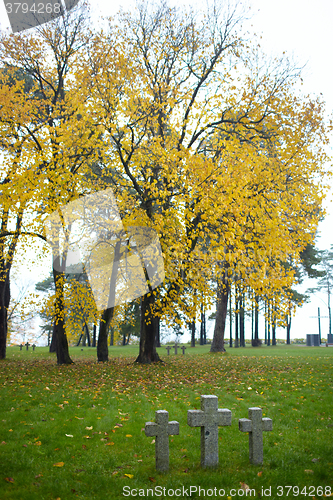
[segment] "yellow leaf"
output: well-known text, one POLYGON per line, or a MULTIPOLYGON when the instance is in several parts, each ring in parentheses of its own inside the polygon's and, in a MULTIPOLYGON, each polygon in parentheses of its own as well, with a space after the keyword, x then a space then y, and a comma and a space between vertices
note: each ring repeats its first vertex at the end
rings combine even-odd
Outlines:
POLYGON ((123 475, 131 479, 135 476, 131 474, 125 474, 123 475))
POLYGON ((36 446, 41 446, 42 442, 41 444, 41 441, 38 441, 34 443, 36 446))
POLYGON ((59 462, 52 465, 55 467, 63 467, 64 466, 64 462, 59 462))
POLYGON ((128 434, 126 434, 126 437, 132 437, 132 435, 128 434))

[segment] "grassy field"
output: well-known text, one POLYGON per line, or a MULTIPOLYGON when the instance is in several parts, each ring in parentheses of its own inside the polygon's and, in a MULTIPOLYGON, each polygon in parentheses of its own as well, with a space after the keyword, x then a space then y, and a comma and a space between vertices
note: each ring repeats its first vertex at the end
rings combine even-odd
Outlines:
POLYGON ((117 499, 138 497, 147 498, 305 498, 318 499, 333 496, 333 347, 283 346, 229 349, 223 354, 210 354, 208 346, 187 347, 185 357, 180 353, 167 355, 165 347, 158 349, 165 363, 147 366, 132 364, 138 352, 138 346, 110 347, 110 361, 105 364, 97 364, 95 348, 71 348, 70 353, 76 364, 69 366, 57 366, 55 356, 48 353, 46 347, 19 351, 19 347, 8 347, 7 360, 0 362, 1 397, 0 464, 0 500, 11 499, 29 500, 46 499, 117 499), (219 466, 213 469, 201 469, 200 464, 200 429, 187 426, 187 409, 200 409, 201 394, 213 394, 219 397, 219 408, 232 409, 232 426, 219 429, 219 466), (168 410, 170 419, 180 422, 180 436, 170 436, 170 470, 166 474, 155 471, 155 444, 144 433, 145 422, 155 420, 155 410, 168 410), (261 406, 264 416, 273 418, 273 431, 264 433, 264 463, 260 467, 249 464, 248 436, 238 430, 238 418, 248 417, 248 407, 261 406))

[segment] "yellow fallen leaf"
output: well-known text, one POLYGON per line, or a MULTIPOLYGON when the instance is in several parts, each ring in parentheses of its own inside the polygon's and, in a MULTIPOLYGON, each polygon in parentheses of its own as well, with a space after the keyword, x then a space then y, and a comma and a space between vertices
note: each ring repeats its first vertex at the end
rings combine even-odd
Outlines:
POLYGON ((310 474, 313 474, 313 470, 307 469, 303 471, 310 474))
POLYGON ((63 467, 64 466, 64 462, 59 462, 52 465, 55 467, 63 467))
POLYGON ((82 420, 84 418, 82 417, 83 418, 75 416, 76 419, 78 419, 82 420))
POLYGON ((250 490, 249 486, 245 483, 241 482, 240 481, 241 489, 244 489, 242 490, 246 491, 250 490))
POLYGON ((40 446, 41 446, 42 442, 41 444, 41 441, 38 441, 34 443, 35 445, 40 446))
POLYGON ((93 426, 89 426, 91 427, 87 427, 84 429, 88 430, 92 430, 93 428, 93 426))
POLYGON ((131 474, 125 474, 123 475, 131 479, 135 476, 131 474))
POLYGON ((14 483, 14 479, 11 477, 6 477, 5 479, 7 482, 14 483))
POLYGON ((132 437, 132 435, 128 434, 126 434, 126 437, 132 437))
POLYGON ((105 444, 109 446, 110 445, 114 445, 114 442, 109 442, 105 444))
POLYGON ((261 471, 257 473, 257 476, 260 477, 262 476, 262 471, 261 471))

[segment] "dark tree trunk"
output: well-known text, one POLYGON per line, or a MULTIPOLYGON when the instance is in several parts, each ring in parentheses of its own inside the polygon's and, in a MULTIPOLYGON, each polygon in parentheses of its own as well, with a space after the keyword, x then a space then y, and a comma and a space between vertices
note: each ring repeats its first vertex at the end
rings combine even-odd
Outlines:
POLYGON ((54 333, 56 340, 56 344, 57 364, 72 364, 73 362, 70 357, 69 354, 67 337, 65 332, 64 313, 64 291, 63 287, 64 283, 64 273, 60 272, 53 268, 53 272, 55 287, 56 294, 55 305, 56 316, 58 316, 55 321, 54 333))
POLYGON ((8 320, 8 311, 10 300, 10 291, 9 270, 4 281, 0 281, 0 359, 6 359, 6 344, 7 340, 8 320))
POLYGON ((93 326, 93 334, 92 343, 92 347, 96 347, 96 332, 97 328, 95 323, 93 326))
POLYGON ((103 311, 103 313, 100 322, 99 332, 97 344, 97 358, 98 362, 104 362, 108 361, 108 345, 107 341, 108 333, 109 326, 114 314, 114 306, 103 311))
POLYGON ((276 345, 276 323, 275 310, 276 308, 274 304, 273 307, 273 313, 272 330, 272 345, 276 345))
POLYGON ((232 289, 230 289, 229 309, 229 322, 230 320, 229 327, 229 347, 233 347, 232 329, 232 289))
POLYGON ((256 347, 260 346, 261 342, 259 340, 259 296, 257 295, 255 296, 254 313, 254 333, 252 342, 252 346, 256 347))
POLYGON ((160 319, 159 317, 155 317, 154 319, 156 322, 156 347, 161 347, 160 338, 160 319))
POLYGON ((140 341, 139 354, 135 361, 136 362, 144 364, 148 364, 161 361, 161 360, 156 350, 156 330, 157 324, 154 317, 152 316, 151 309, 154 304, 155 296, 153 293, 147 293, 141 299, 141 312, 140 335, 140 341))
POLYGON ((200 335, 200 345, 204 345, 204 339, 205 321, 205 313, 203 308, 203 304, 201 304, 201 312, 200 335))
POLYGON ((265 299, 265 343, 267 346, 267 323, 268 325, 267 320, 267 302, 265 299))
POLYGON ((242 294, 240 298, 240 311, 239 315, 240 325, 240 345, 241 347, 245 347, 245 323, 244 300, 244 295, 242 294))
POLYGON ((290 338, 291 322, 291 315, 287 315, 287 327, 286 325, 287 332, 286 341, 289 346, 290 343, 290 338))
POLYGON ((81 340, 83 336, 83 335, 81 332, 79 339, 77 343, 77 348, 80 344, 81 340))
POLYGON ((191 340, 191 347, 195 347, 195 335, 196 329, 195 320, 193 320, 190 324, 191 340))
POLYGON ((238 348, 239 346, 239 309, 238 311, 239 306, 239 302, 238 298, 236 298, 235 303, 235 309, 236 307, 235 316, 235 348, 238 348))
POLYGON ((114 344, 114 328, 112 327, 110 327, 110 346, 113 346, 114 344))
POLYGON ((271 319, 270 308, 270 304, 268 300, 267 305, 267 346, 270 346, 270 335, 271 319))
POLYGON ((211 346, 210 352, 225 352, 224 343, 224 338, 226 319, 227 314, 228 300, 229 286, 225 275, 222 281, 218 280, 217 285, 216 317, 215 322, 214 334, 213 339, 211 346))

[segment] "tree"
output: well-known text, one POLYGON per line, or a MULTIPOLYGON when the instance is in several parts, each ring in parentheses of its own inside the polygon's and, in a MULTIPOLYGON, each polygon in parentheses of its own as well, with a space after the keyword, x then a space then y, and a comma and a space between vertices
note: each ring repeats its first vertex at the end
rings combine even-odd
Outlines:
MULTIPOLYGON (((11 113, 9 121, 11 127, 20 127, 20 140, 25 146, 26 156, 31 165, 31 174, 35 181, 34 200, 36 204, 34 222, 39 228, 38 233, 43 237, 43 218, 71 200, 95 187, 85 185, 83 171, 89 167, 89 162, 94 161, 99 132, 89 122, 87 111, 84 76, 80 70, 80 57, 85 45, 84 34, 87 30, 87 16, 75 9, 69 14, 64 14, 61 18, 35 30, 33 35, 25 33, 1 37, 1 53, 5 63, 30 76, 33 81, 32 93, 26 99, 20 98, 18 117, 11 113), (18 120, 22 116, 27 116, 23 126, 18 120)), ((64 319, 64 272, 66 261, 66 255, 61 253, 61 249, 53 246, 53 263, 59 263, 52 268, 56 292, 56 314, 55 329, 57 337, 57 364, 70 363, 64 319)), ((11 148, 15 154, 21 153, 20 143, 11 148)), ((70 228, 63 227, 65 234, 70 228)), ((21 194, 25 190, 18 188, 21 194)))

